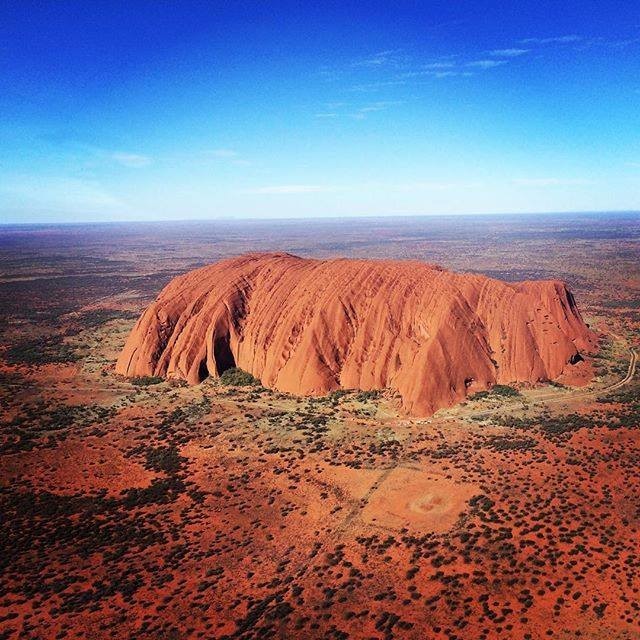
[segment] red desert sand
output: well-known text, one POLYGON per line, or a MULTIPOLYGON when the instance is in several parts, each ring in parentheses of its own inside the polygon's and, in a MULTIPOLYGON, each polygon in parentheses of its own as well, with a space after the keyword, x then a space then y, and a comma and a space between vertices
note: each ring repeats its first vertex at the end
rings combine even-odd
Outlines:
POLYGON ((572 385, 586 382, 590 373, 580 354, 592 350, 596 339, 586 326, 565 283, 556 280, 509 283, 474 274, 457 274, 424 262, 338 259, 326 260, 305 259, 287 254, 250 254, 219 262, 183 275, 170 282, 137 322, 118 360, 116 370, 127 377, 152 375, 183 379, 193 385, 235 366, 251 373, 267 387, 299 395, 323 395, 335 389, 393 389, 399 394, 405 412, 421 417, 457 403, 472 393, 500 384, 540 382, 559 379, 572 385))
POLYGON ((371 496, 364 508, 361 515, 365 523, 376 525, 392 530, 399 530, 406 527, 410 530, 445 532, 456 524, 460 515, 467 507, 467 501, 479 492, 479 488, 472 484, 457 483, 444 477, 408 468, 396 467, 390 471, 383 486, 371 496))

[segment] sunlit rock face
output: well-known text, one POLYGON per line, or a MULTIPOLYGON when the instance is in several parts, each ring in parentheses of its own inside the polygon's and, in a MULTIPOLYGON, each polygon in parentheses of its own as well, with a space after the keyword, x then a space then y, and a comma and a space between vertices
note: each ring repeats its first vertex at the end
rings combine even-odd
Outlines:
POLYGON ((235 365, 255 375, 266 387, 301 395, 321 395, 338 388, 370 390, 388 388, 398 392, 405 412, 421 417, 462 400, 468 395, 498 383, 535 382, 558 379, 571 383, 585 381, 586 365, 579 354, 593 349, 595 338, 584 323, 567 286, 558 280, 508 283, 473 274, 457 274, 423 262, 337 259, 333 260, 304 259, 288 254, 251 254, 225 260, 173 279, 137 322, 118 360, 116 372, 128 376, 156 375, 182 379, 194 385, 235 365))

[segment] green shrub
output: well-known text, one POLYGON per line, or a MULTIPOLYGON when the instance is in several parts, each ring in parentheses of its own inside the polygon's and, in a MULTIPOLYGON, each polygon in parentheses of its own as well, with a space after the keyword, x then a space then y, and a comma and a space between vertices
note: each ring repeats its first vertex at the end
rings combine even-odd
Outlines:
POLYGON ((382 394, 382 390, 371 390, 367 391, 361 391, 355 396, 355 400, 362 402, 365 402, 371 400, 379 399, 382 394))
POLYGON ((519 391, 513 387, 508 385, 503 385, 497 384, 492 387, 491 392, 492 394, 507 397, 516 397, 521 395, 519 391))
POLYGON ((519 391, 512 386, 496 384, 489 390, 482 390, 475 393, 469 398, 472 400, 479 400, 488 398, 492 396, 513 397, 517 397, 521 395, 519 391))
POLYGON ((334 402, 338 402, 341 398, 346 396, 350 394, 352 390, 341 389, 337 389, 330 392, 327 397, 330 401, 334 402))
POLYGON ((233 367, 223 372, 219 379, 221 384, 227 386, 259 386, 261 382, 249 373, 241 369, 233 367))
POLYGON ((173 445, 167 446, 151 447, 146 450, 146 468, 157 471, 163 471, 170 474, 178 471, 183 460, 179 455, 177 448, 173 445))
POLYGON ((159 384, 165 381, 163 378, 158 376, 141 376, 130 379, 131 384, 138 386, 149 386, 159 384))

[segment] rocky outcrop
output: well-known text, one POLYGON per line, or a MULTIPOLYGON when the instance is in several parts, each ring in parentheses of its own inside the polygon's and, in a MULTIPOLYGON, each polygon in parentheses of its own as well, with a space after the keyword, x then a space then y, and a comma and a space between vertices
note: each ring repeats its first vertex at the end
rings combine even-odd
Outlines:
POLYGON ((568 288, 560 281, 508 283, 473 274, 457 274, 423 262, 337 259, 327 261, 304 259, 288 254, 251 254, 219 262, 175 278, 138 320, 117 362, 116 371, 126 376, 156 375, 184 379, 192 385, 236 365, 258 377, 266 387, 301 395, 324 394, 338 388, 397 390, 407 413, 424 416, 462 400, 469 394, 498 383, 537 382, 561 378, 565 382, 579 381, 586 374, 580 353, 591 350, 595 339, 584 323, 568 288))

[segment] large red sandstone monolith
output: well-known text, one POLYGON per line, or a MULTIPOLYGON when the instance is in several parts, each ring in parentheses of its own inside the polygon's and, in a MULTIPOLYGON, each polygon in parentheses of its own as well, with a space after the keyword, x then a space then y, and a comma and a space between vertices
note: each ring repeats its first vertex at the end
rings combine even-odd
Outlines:
POLYGON ((473 274, 456 274, 423 262, 336 259, 323 261, 301 258, 286 254, 250 254, 227 260, 190 272, 171 281, 136 323, 117 362, 116 371, 126 376, 153 375, 184 379, 193 385, 234 365, 251 373, 267 387, 302 395, 324 394, 338 388, 370 390, 388 388, 398 391, 405 411, 414 415, 429 415, 495 383, 536 382, 559 379, 571 383, 586 377, 580 352, 592 350, 596 340, 584 323, 568 288, 560 281, 508 283, 473 274))

